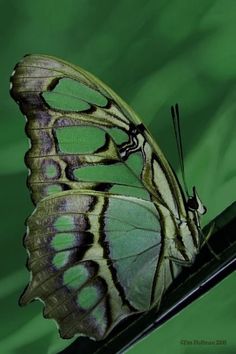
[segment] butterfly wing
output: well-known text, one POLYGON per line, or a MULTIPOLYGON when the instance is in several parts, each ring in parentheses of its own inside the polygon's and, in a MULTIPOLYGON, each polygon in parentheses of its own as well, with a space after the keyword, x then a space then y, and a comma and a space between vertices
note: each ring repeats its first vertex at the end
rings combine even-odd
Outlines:
POLYGON ((36 203, 42 198, 52 193, 70 189, 82 189, 110 190, 114 186, 113 191, 126 186, 136 187, 135 191, 142 188, 139 177, 130 172, 128 165, 138 163, 140 168, 142 163, 141 156, 135 156, 136 161, 127 161, 127 168, 120 157, 117 145, 129 140, 130 120, 131 115, 128 108, 123 110, 115 101, 115 97, 110 95, 94 77, 80 69, 53 58, 42 56, 27 56, 17 65, 15 73, 12 78, 12 88, 11 93, 13 97, 20 105, 21 110, 26 116, 28 121, 26 130, 31 142, 31 147, 26 156, 26 163, 30 170, 30 175, 28 179, 28 185, 32 192, 32 199, 36 203))
POLYGON ((28 184, 32 194, 32 199, 36 203, 42 198, 52 193, 70 189, 82 189, 108 190, 114 193, 140 195, 146 199, 150 195, 168 207, 176 215, 186 215, 182 194, 177 181, 168 163, 159 148, 154 142, 147 130, 133 111, 109 88, 99 80, 82 69, 55 58, 41 55, 30 55, 25 57, 16 67, 11 80, 12 84, 11 95, 18 102, 23 113, 27 118, 26 132, 31 141, 31 147, 26 156, 26 163, 30 170, 28 184))
POLYGON ((183 194, 176 178, 164 156, 134 112, 107 86, 84 70, 56 58, 40 55, 28 55, 17 65, 11 79, 12 84, 11 95, 16 100, 27 119, 26 131, 32 145, 26 156, 26 163, 29 169, 28 185, 37 208, 27 222, 28 228, 25 244, 30 256, 28 266, 33 278, 21 299, 22 305, 37 297, 45 301, 45 316, 57 319, 62 337, 70 337, 79 332, 99 339, 104 338, 121 319, 133 313, 145 311, 159 303, 165 290, 179 272, 180 267, 173 259, 183 262, 189 262, 196 251, 197 235, 192 221, 188 220, 183 194), (177 219, 181 221, 181 231, 177 226, 177 219))
POLYGON ((123 318, 137 311, 148 311, 152 300, 152 286, 161 246, 160 224, 158 215, 153 203, 138 198, 113 195, 97 192, 67 191, 42 199, 38 204, 35 211, 28 220, 28 232, 24 241, 30 256, 28 262, 28 267, 32 274, 32 280, 21 297, 21 303, 25 304, 38 297, 45 303, 44 316, 48 318, 53 318, 59 323, 60 333, 63 338, 69 338, 78 333, 83 333, 97 339, 101 339, 123 318))

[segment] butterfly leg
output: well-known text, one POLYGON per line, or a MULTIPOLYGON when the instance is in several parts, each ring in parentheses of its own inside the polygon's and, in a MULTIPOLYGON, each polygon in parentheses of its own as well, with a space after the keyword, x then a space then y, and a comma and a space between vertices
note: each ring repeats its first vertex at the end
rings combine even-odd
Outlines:
POLYGON ((193 264, 193 262, 189 260, 178 259, 178 258, 171 256, 166 256, 166 258, 170 260, 176 264, 181 266, 184 267, 191 267, 193 264))

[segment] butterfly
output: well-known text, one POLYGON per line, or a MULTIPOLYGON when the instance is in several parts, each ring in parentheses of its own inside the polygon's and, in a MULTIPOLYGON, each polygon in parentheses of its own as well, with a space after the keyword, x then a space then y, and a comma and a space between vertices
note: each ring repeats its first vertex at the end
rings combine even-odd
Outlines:
MULTIPOLYGON (((154 308, 158 308, 166 290, 184 267, 192 264, 202 245, 202 234, 200 226, 200 216, 205 210, 194 187, 192 197, 186 196, 174 172, 147 129, 132 109, 106 85, 85 70, 59 59, 44 55, 26 55, 16 66, 11 77, 11 94, 27 120, 26 129, 31 145, 25 157, 26 164, 29 169, 28 184, 35 209, 27 221, 27 231, 23 242, 28 254, 27 266, 30 273, 30 280, 20 299, 20 304, 24 305, 38 298, 44 303, 43 316, 57 321, 61 338, 70 338, 78 334, 88 336, 96 340, 104 339, 121 320, 133 314, 144 313, 154 308)), ((176 107, 172 114, 178 114, 176 107)))

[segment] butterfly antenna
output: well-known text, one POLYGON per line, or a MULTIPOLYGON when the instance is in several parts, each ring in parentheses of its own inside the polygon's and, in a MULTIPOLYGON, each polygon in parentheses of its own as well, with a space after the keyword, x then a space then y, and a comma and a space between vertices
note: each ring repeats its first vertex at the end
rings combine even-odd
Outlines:
POLYGON ((175 104, 175 106, 171 106, 171 112, 174 129, 175 136, 177 147, 179 158, 181 172, 183 183, 184 188, 187 196, 189 197, 189 194, 185 176, 184 158, 183 149, 182 138, 180 126, 179 109, 178 104, 175 104))

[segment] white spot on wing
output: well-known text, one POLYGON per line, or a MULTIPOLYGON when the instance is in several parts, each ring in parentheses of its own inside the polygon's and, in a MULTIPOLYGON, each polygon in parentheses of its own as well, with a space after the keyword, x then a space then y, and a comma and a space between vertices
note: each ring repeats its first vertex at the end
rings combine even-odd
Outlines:
POLYGON ((10 84, 10 90, 12 90, 13 85, 11 81, 10 84))
POLYGON ((15 71, 14 69, 11 75, 12 78, 15 74, 15 71))

